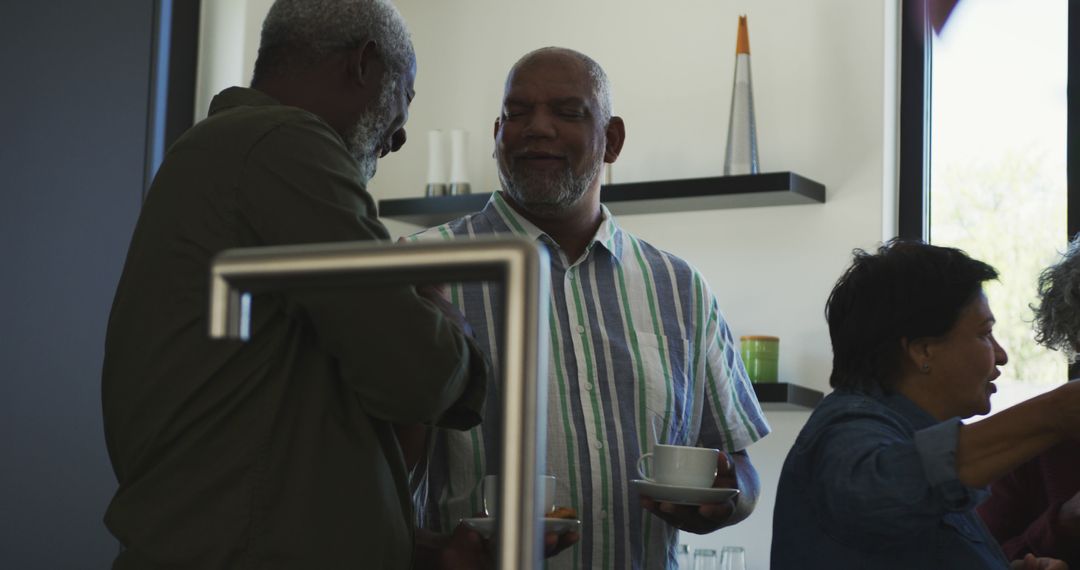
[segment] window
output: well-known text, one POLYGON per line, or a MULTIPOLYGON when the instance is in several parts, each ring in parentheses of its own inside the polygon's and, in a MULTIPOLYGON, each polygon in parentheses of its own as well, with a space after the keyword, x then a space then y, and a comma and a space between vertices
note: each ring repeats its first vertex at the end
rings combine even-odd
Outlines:
POLYGON ((956 3, 944 24, 931 25, 919 12, 933 16, 943 1, 904 1, 901 95, 901 236, 926 238, 930 243, 958 247, 998 268, 1001 278, 985 289, 998 321, 994 332, 1009 354, 993 403, 994 412, 1059 384, 1068 377, 1063 355, 1042 348, 1033 341, 1030 304, 1036 301, 1036 276, 1064 250, 1069 236, 1080 230, 1066 218, 1080 207, 1070 196, 1067 181, 1069 100, 1067 96, 1070 13, 1067 0, 969 0, 956 3))
POLYGON ((150 84, 148 88, 149 109, 143 191, 144 198, 168 147, 193 124, 200 17, 200 2, 175 2, 171 0, 155 0, 153 18, 151 70, 150 84))

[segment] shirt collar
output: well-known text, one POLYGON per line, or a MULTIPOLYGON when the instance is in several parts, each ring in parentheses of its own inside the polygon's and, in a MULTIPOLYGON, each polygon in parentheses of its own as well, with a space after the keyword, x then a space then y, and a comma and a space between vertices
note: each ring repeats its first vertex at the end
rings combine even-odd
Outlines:
POLYGON ((881 397, 881 400, 886 406, 905 417, 912 425, 915 430, 923 429, 941 422, 928 412, 919 406, 913 401, 905 396, 897 392, 892 393, 881 397))
POLYGON ((230 87, 215 95, 211 102, 208 114, 210 115, 236 107, 243 106, 265 106, 280 105, 282 104, 269 95, 256 89, 240 87, 230 87))
MULTIPOLYGON (((513 234, 527 237, 533 241, 539 240, 545 243, 553 245, 555 241, 543 231, 521 215, 508 204, 501 191, 493 193, 483 211, 485 215, 499 219, 513 234)), ((618 261, 622 262, 623 246, 622 234, 623 230, 619 227, 610 211, 605 205, 601 204, 602 222, 593 238, 589 247, 589 254, 595 246, 599 246, 606 250, 618 261)))

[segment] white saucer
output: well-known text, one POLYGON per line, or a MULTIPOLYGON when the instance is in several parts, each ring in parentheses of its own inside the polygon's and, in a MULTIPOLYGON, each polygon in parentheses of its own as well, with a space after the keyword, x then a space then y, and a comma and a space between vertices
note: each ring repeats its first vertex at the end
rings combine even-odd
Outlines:
POLYGON ((635 479, 631 481, 631 485, 641 494, 656 500, 676 504, 697 506, 707 504, 722 503, 735 497, 740 491, 736 489, 687 487, 662 484, 646 480, 635 479))
MULTIPOLYGON (((581 526, 581 521, 576 519, 548 518, 544 518, 544 532, 562 534, 569 532, 580 532, 581 526)), ((490 538, 495 528, 495 519, 491 518, 466 518, 459 521, 468 527, 476 531, 484 538, 490 538)))

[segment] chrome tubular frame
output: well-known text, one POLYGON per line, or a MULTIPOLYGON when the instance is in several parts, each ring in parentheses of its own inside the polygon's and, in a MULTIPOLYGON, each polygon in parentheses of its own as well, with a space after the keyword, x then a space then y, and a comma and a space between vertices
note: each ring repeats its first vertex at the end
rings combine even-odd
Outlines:
POLYGON ((541 517, 544 490, 538 487, 538 474, 545 470, 546 449, 549 269, 547 252, 524 238, 504 238, 484 240, 389 245, 357 242, 234 249, 220 253, 211 265, 210 337, 248 339, 250 334, 251 294, 300 287, 337 287, 368 284, 430 284, 470 281, 493 281, 503 283, 505 316, 501 358, 502 374, 501 462, 499 499, 497 567, 504 570, 538 568, 543 554, 541 517))

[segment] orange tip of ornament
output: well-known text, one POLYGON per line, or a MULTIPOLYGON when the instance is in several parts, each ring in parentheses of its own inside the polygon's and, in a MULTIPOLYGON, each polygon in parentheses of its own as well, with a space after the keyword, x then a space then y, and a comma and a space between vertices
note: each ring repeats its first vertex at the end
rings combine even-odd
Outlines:
POLYGON ((739 17, 737 40, 736 54, 750 54, 747 23, 747 17, 743 15, 739 17))

